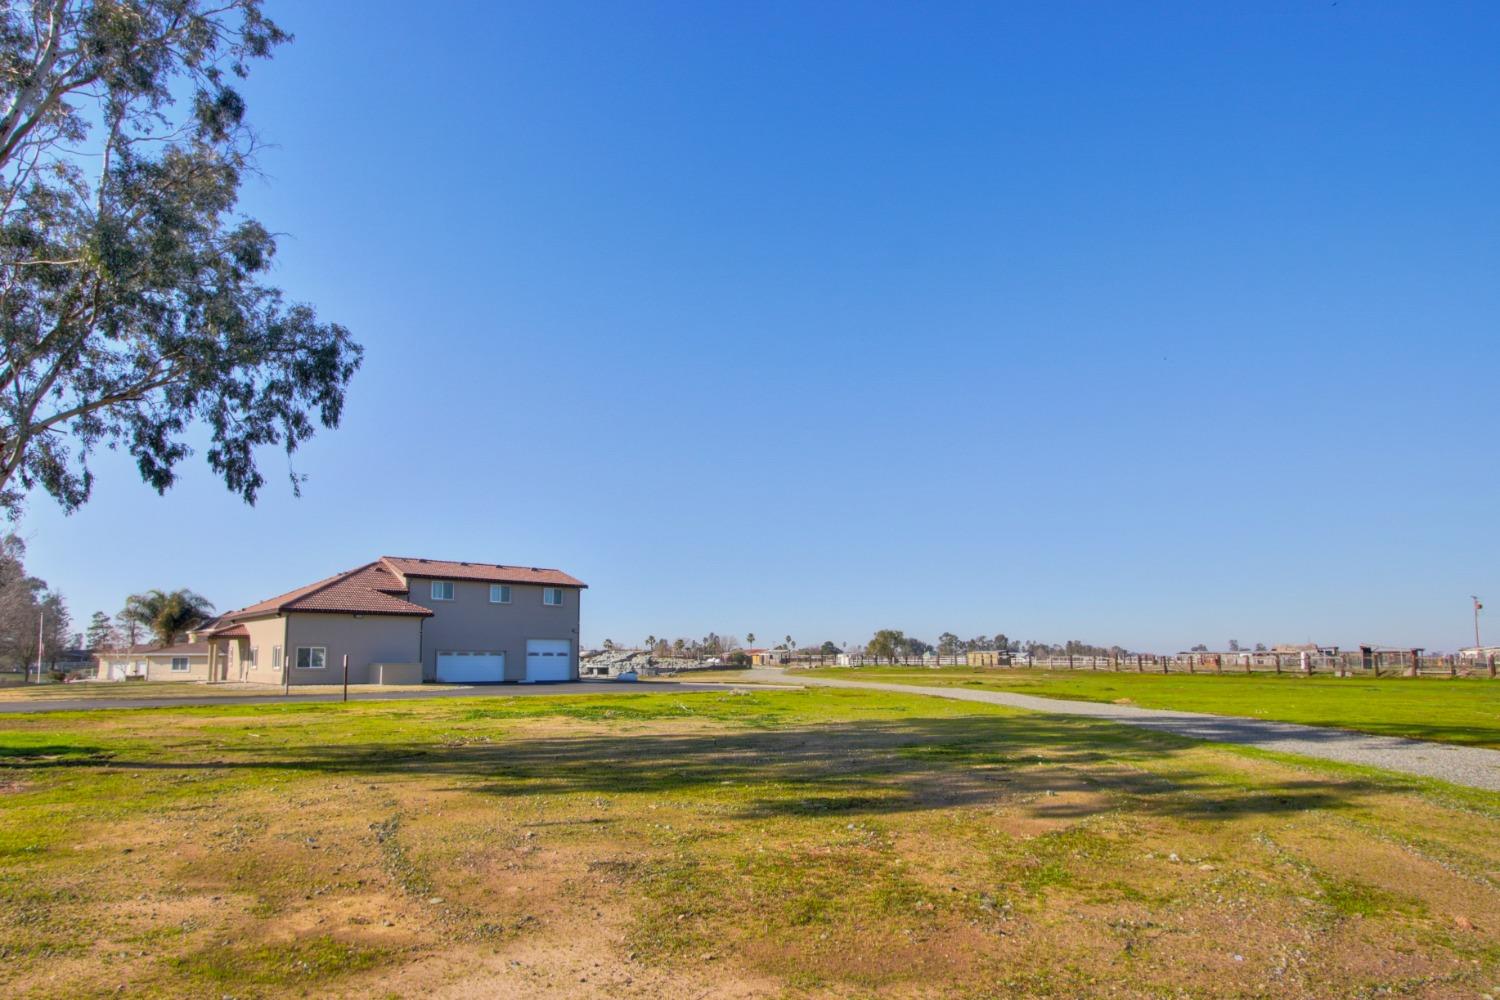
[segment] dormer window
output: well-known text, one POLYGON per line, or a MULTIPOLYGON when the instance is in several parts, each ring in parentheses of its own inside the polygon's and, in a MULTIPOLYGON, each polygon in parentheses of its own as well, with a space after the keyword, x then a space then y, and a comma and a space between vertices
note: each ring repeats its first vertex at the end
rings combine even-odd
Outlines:
POLYGON ((452 581, 433 581, 431 584, 431 599, 435 601, 452 601, 454 598, 454 585, 452 581))

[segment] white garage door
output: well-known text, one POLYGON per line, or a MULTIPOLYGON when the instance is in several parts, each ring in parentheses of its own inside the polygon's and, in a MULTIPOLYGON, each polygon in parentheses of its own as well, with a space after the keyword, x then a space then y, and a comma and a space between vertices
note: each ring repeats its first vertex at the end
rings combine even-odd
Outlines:
POLYGON ((439 651, 436 659, 437 677, 438 682, 474 683, 479 682, 501 682, 504 678, 504 653, 480 651, 439 651))
POLYGON ((526 682, 566 681, 571 679, 571 649, 569 640, 527 640, 527 653, 526 682))

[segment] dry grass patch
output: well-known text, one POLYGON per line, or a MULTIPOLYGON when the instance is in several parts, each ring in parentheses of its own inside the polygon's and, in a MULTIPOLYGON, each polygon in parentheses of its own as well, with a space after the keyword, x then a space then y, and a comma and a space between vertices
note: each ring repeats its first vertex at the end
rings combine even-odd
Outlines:
POLYGON ((1477 996, 1494 987, 1500 968, 1500 847, 1494 839, 1500 797, 1403 779, 1213 748, 1107 724, 883 693, 835 691, 687 694, 222 708, 28 717, 0 734, 0 782, 21 785, 0 802, 0 920, 14 930, 0 947, 0 993, 21 996, 182 996, 796 997, 1197 996, 1477 996))

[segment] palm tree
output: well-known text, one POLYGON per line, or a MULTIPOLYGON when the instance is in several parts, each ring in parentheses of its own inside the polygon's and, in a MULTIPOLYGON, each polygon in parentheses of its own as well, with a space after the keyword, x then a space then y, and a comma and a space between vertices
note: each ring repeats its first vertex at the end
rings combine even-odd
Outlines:
POLYGON ((755 642, 755 636, 753 632, 747 634, 746 639, 746 644, 749 646, 753 646, 755 642))
POLYGON ((182 633, 212 616, 214 611, 212 603, 192 590, 182 589, 170 592, 155 589, 127 597, 125 607, 118 616, 121 621, 147 630, 159 645, 169 645, 182 633))

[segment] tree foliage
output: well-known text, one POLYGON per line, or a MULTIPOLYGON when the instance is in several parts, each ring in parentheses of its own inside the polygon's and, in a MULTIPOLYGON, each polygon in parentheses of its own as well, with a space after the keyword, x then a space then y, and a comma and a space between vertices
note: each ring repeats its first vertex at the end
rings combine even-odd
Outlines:
POLYGON ((36 663, 40 623, 45 662, 52 663, 68 644, 69 614, 62 596, 48 589, 45 581, 29 575, 24 568, 25 544, 20 538, 11 535, 0 539, 0 665, 10 669, 24 669, 36 663))
POLYGON ((184 434, 197 421, 209 430, 208 463, 230 489, 252 504, 264 480, 255 462, 255 448, 276 443, 290 454, 321 425, 335 428, 362 351, 342 326, 320 323, 311 307, 285 304, 281 291, 262 282, 276 251, 275 237, 261 224, 235 212, 240 180, 253 166, 254 138, 245 121, 245 102, 231 83, 290 37, 264 16, 257 0, 12 0, 0 10, 0 415, 0 504, 14 517, 26 491, 40 486, 70 511, 87 500, 92 483, 87 458, 97 446, 123 447, 133 456, 144 481, 161 492, 174 482, 176 464, 191 453, 184 434))
POLYGON ((906 654, 909 642, 901 630, 883 629, 876 632, 873 637, 866 645, 866 654, 877 659, 893 659, 898 656, 906 654))
POLYGON ((104 612, 96 611, 91 617, 89 624, 85 632, 84 645, 91 650, 97 650, 113 648, 119 641, 118 634, 113 622, 104 612))
POLYGON ((181 589, 170 592, 154 589, 127 597, 124 609, 118 615, 121 621, 135 624, 151 636, 157 644, 169 645, 190 628, 213 616, 213 604, 191 590, 181 589))

